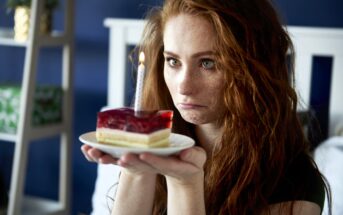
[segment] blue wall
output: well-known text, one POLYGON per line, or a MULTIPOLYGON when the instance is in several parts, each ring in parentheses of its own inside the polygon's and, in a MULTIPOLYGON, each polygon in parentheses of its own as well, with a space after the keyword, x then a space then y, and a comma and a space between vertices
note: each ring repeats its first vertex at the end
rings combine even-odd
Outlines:
MULTIPOLYGON (((134 18, 142 18, 146 10, 152 6, 160 4, 158 0, 147 0, 143 1, 135 0, 126 1, 120 0, 80 0, 76 1, 75 22, 75 81, 74 131, 73 156, 73 214, 81 213, 89 213, 91 209, 91 195, 94 188, 94 182, 96 175, 96 164, 86 162, 79 149, 81 145, 77 138, 81 134, 95 129, 96 112, 106 104, 108 57, 108 29, 103 26, 103 20, 107 17, 134 18)), ((26 193, 36 195, 53 198, 57 197, 58 139, 53 138, 31 144, 27 180, 26 193)), ((300 2, 295 0, 278 0, 276 3, 283 18, 287 24, 304 26, 343 27, 343 0, 309 0, 300 2)), ((22 63, 24 56, 24 50, 20 48, 0 47, 0 82, 20 82, 22 73, 22 63)), ((41 54, 41 59, 39 63, 39 73, 37 78, 39 83, 60 83, 60 61, 61 49, 44 49, 41 54)), ((13 143, 0 142, 0 171, 5 177, 5 181, 8 188, 13 156, 13 143)), ((11 14, 5 14, 5 0, 0 0, 0 27, 13 25, 11 14)), ((57 29, 61 27, 61 11, 57 11, 55 15, 55 25, 57 29)))

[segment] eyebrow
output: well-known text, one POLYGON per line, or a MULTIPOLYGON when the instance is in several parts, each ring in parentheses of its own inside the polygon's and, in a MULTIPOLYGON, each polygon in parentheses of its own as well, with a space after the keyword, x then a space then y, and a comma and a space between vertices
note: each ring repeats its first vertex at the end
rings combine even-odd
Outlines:
MULTIPOLYGON (((204 52, 199 52, 194 54, 190 57, 195 58, 205 55, 214 55, 214 52, 212 51, 202 51, 204 52)), ((168 51, 164 51, 163 53, 174 57, 177 58, 178 58, 180 57, 176 54, 172 52, 168 51)))

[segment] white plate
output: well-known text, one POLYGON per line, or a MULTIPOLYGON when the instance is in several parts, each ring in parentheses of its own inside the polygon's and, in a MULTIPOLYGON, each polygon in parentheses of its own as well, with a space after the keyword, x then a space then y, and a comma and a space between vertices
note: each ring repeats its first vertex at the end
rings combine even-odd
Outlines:
POLYGON ((117 158, 124 154, 129 153, 133 153, 140 154, 138 153, 148 152, 153 154, 165 156, 177 153, 182 150, 193 146, 195 142, 192 138, 184 135, 172 133, 171 134, 169 139, 170 143, 169 147, 151 148, 140 148, 126 147, 111 145, 104 144, 97 142, 95 134, 97 133, 95 131, 82 134, 78 139, 83 143, 98 149, 111 155, 117 158))

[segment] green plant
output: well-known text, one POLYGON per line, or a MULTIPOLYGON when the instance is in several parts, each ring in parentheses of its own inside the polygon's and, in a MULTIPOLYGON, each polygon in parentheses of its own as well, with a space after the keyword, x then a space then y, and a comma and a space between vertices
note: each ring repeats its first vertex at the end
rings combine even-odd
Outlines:
MULTIPOLYGON (((31 0, 8 0, 7 3, 7 7, 10 9, 14 9, 18 6, 25 6, 30 7, 31 5, 31 0)), ((58 3, 58 0, 45 0, 45 4, 44 5, 45 9, 51 10, 57 7, 58 3)))

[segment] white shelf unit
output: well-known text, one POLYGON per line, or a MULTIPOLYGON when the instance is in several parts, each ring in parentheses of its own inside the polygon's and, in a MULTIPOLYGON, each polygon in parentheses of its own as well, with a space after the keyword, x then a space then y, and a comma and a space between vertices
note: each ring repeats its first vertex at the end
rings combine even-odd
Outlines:
POLYGON ((23 73, 23 78, 21 86, 21 94, 18 126, 16 134, 12 134, 0 133, 0 140, 15 142, 15 147, 9 197, 9 203, 7 211, 7 215, 32 214, 36 215, 59 214, 70 214, 71 167, 72 131, 72 103, 73 75, 72 75, 74 47, 73 38, 74 20, 73 16, 74 6, 74 0, 64 0, 64 32, 54 32, 50 35, 43 35, 39 33, 39 26, 40 18, 42 13, 44 0, 32 0, 30 21, 31 25, 27 41, 23 42, 18 42, 13 39, 13 31, 8 29, 0 28, 0 46, 6 46, 23 47, 25 50, 25 57, 23 73), (33 99, 36 82, 36 73, 38 57, 40 48, 53 46, 62 47, 62 82, 61 87, 63 92, 62 109, 62 122, 38 127, 32 127, 31 123, 31 119, 33 104, 33 99), (30 142, 34 140, 55 135, 60 135, 60 156, 59 179, 59 190, 58 201, 36 197, 24 197, 23 190, 25 179, 28 155, 28 150, 30 142))

